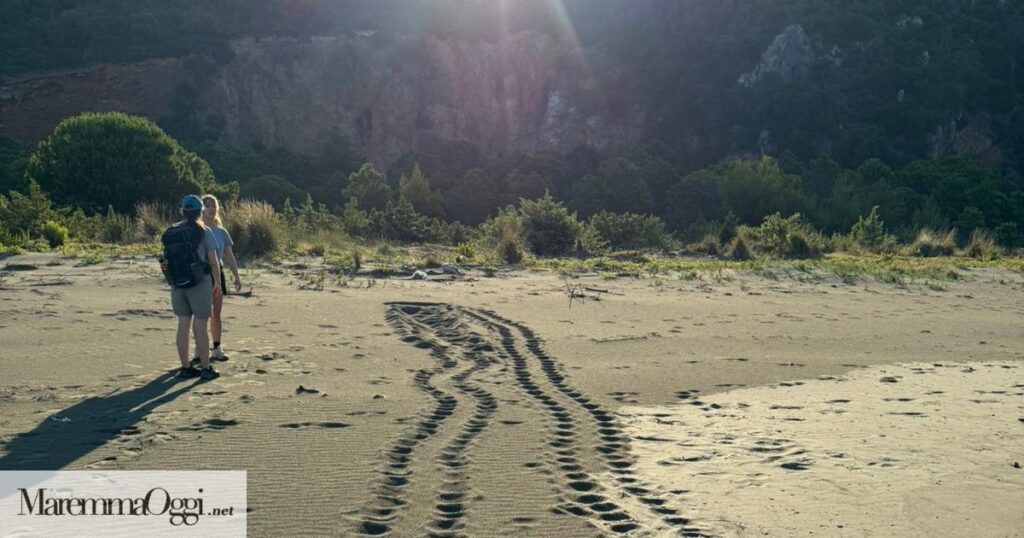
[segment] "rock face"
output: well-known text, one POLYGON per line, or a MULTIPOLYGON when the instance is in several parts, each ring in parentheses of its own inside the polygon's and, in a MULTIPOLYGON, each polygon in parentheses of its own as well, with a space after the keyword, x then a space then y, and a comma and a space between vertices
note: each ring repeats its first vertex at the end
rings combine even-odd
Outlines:
POLYGON ((444 40, 424 35, 389 40, 369 33, 304 40, 285 38, 244 39, 233 43, 234 59, 199 77, 187 72, 186 61, 162 60, 12 82, 0 87, 0 133, 30 143, 46 136, 61 118, 86 110, 122 110, 158 119, 170 113, 172 97, 180 84, 195 85, 202 114, 222 119, 221 140, 237 144, 259 143, 306 153, 320 152, 342 135, 373 164, 385 167, 402 155, 438 141, 471 142, 486 157, 543 151, 565 152, 583 144, 607 151, 637 143, 646 121, 638 106, 625 109, 608 105, 600 90, 601 82, 585 72, 572 51, 535 32, 523 32, 494 43, 444 40))
POLYGON ((61 120, 84 111, 120 111, 156 118, 164 117, 169 111, 175 88, 186 79, 179 60, 149 60, 138 64, 121 66, 102 66, 88 70, 63 73, 14 80, 0 85, 0 134, 28 144, 33 144, 49 135, 61 120))
POLYGON ((739 84, 747 87, 755 85, 766 73, 776 73, 786 82, 803 76, 816 59, 815 51, 811 42, 801 25, 790 25, 780 34, 776 36, 763 54, 759 63, 751 72, 741 75, 738 80, 739 84))

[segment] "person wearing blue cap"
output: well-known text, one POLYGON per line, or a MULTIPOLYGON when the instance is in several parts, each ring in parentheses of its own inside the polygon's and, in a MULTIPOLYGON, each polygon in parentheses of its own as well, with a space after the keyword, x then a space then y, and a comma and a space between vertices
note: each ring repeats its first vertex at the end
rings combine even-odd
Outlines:
POLYGON ((171 287, 171 302, 173 311, 178 318, 178 325, 176 341, 181 366, 178 377, 200 377, 204 379, 213 379, 220 376, 210 365, 210 354, 208 328, 214 297, 222 295, 220 269, 216 254, 216 239, 212 231, 199 221, 203 208, 203 201, 197 195, 187 195, 181 201, 180 210, 184 220, 171 226, 162 236, 164 254, 161 260, 161 267, 171 287), (193 332, 200 357, 200 370, 189 363, 190 328, 193 332))

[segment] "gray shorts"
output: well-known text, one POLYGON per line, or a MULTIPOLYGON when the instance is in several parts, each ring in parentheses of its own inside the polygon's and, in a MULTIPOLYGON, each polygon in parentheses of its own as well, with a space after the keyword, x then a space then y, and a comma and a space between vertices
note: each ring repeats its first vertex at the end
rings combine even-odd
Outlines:
POLYGON ((195 286, 188 288, 171 287, 171 303, 174 314, 178 316, 192 316, 202 319, 207 319, 211 317, 213 299, 212 292, 212 278, 202 278, 195 286))

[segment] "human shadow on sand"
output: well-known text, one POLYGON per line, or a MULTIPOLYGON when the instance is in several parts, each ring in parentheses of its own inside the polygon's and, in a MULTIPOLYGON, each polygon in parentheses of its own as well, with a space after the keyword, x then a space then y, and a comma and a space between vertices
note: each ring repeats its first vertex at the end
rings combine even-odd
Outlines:
POLYGON ((31 431, 18 434, 3 447, 5 453, 0 459, 0 470, 58 470, 74 462, 90 452, 122 435, 131 435, 137 432, 137 424, 156 408, 173 400, 201 383, 178 379, 172 371, 160 375, 143 386, 114 391, 106 395, 88 398, 47 417, 31 431))

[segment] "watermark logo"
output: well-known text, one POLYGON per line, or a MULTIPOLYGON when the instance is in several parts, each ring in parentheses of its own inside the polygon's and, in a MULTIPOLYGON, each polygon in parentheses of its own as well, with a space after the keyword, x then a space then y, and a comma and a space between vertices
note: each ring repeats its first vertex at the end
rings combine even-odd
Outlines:
POLYGON ((230 537, 246 535, 246 498, 247 476, 245 471, 0 471, 0 538, 8 536, 48 536, 61 535, 122 536, 127 534, 152 536, 217 536, 230 537))

